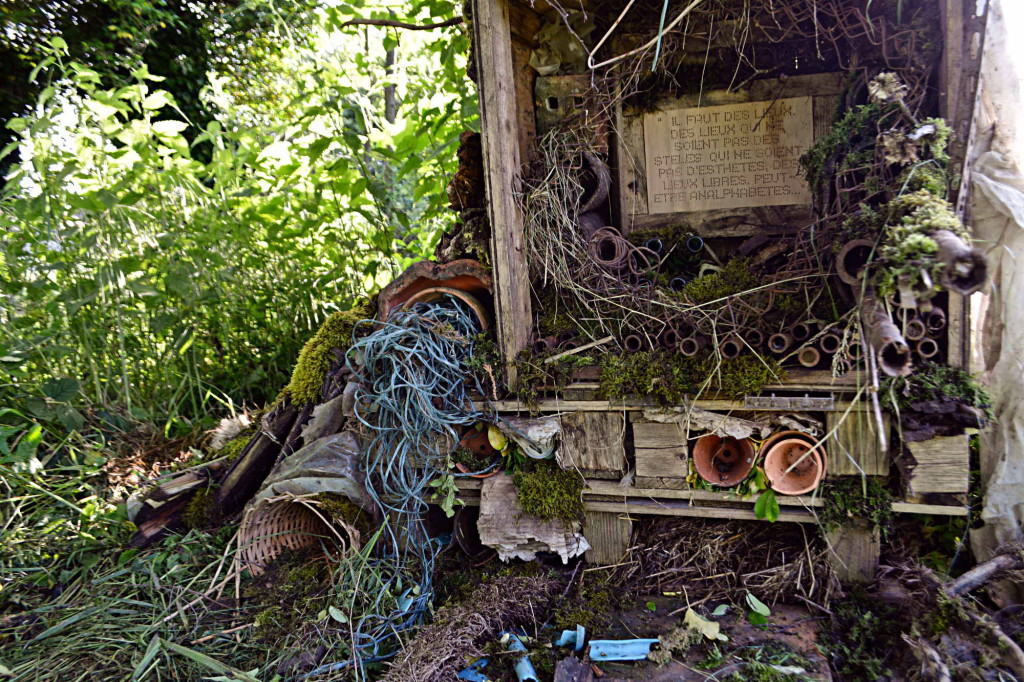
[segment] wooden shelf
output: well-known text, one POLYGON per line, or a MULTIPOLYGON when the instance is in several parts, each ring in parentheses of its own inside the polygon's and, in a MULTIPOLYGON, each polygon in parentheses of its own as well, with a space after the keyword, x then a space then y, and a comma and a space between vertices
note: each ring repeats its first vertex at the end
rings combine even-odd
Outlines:
MULTIPOLYGON (((552 397, 539 399, 535 405, 528 405, 516 399, 494 401, 489 404, 499 412, 605 412, 640 411, 648 409, 665 407, 655 400, 637 397, 620 400, 603 400, 569 399, 552 397)), ((777 411, 792 412, 792 409, 754 409, 746 406, 742 401, 706 399, 693 400, 691 406, 705 410, 723 412, 764 412, 777 411)), ((849 408, 855 411, 868 411, 872 408, 869 403, 863 400, 852 403, 848 400, 836 400, 832 411, 844 412, 849 408)), ((480 411, 489 405, 482 401, 474 401, 474 407, 480 411)), ((826 410, 812 409, 803 411, 821 412, 826 410)))
MULTIPOLYGON (((640 488, 623 486, 610 481, 588 479, 583 496, 588 511, 630 514, 757 520, 752 509, 756 499, 742 499, 731 493, 692 489, 688 490, 640 488)), ((816 523, 815 509, 823 506, 823 499, 812 496, 789 496, 779 495, 780 521, 807 523, 816 523)), ((922 514, 946 516, 967 516, 969 510, 965 507, 896 501, 892 507, 894 512, 904 514, 922 514)), ((482 479, 456 479, 460 499, 469 506, 478 506, 482 479)))

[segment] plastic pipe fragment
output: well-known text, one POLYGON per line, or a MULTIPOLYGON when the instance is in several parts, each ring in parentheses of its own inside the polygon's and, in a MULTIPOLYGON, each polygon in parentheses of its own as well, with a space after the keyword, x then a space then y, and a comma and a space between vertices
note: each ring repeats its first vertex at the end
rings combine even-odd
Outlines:
POLYGON ((522 653, 517 660, 514 666, 515 673, 519 682, 540 682, 536 672, 527 654, 527 650, 525 646, 516 634, 507 631, 502 634, 502 640, 509 652, 522 653))
POLYGON ((686 245, 687 249, 693 253, 697 253, 701 251, 704 246, 704 242, 702 238, 698 236, 692 236, 686 240, 686 245))
POLYGON ((464 669, 456 675, 457 679, 469 682, 489 682, 489 677, 482 671, 488 664, 488 658, 481 658, 476 661, 464 669))
POLYGON ((563 647, 568 646, 572 646, 576 652, 582 651, 585 642, 586 632, 584 626, 578 624, 574 630, 563 630, 559 638, 553 643, 557 646, 563 647))
POLYGON ((645 660, 650 652, 652 645, 659 643, 658 639, 635 639, 633 640, 591 640, 590 645, 590 659, 598 661, 626 661, 645 660))
POLYGON ((925 337, 917 342, 915 349, 920 358, 927 359, 936 356, 939 352, 939 347, 937 343, 933 338, 925 337))
POLYGON ((882 304, 872 295, 866 295, 861 303, 860 313, 867 344, 877 356, 879 369, 888 376, 905 376, 910 374, 912 366, 910 348, 882 304))
POLYGON ((780 354, 786 352, 792 345, 794 341, 793 337, 787 333, 782 332, 780 333, 772 334, 768 339, 768 348, 774 353, 780 354))
POLYGON ((698 352, 707 345, 707 337, 700 335, 695 335, 683 339, 679 342, 678 347, 679 352, 686 356, 690 357, 694 356, 698 352))
POLYGON ((817 366, 821 358, 820 352, 816 348, 809 346, 800 350, 797 357, 799 363, 804 367, 811 368, 817 366))
POLYGON ((959 294, 967 296, 981 289, 987 280, 987 259, 981 250, 968 244, 956 234, 947 230, 938 230, 930 236, 938 244, 937 260, 945 265, 940 281, 944 287, 959 294))

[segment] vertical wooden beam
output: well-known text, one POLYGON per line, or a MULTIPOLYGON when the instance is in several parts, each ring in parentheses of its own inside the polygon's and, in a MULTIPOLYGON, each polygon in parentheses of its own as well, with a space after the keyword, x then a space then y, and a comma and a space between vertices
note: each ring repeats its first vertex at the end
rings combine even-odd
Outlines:
POLYGON ((527 346, 532 326, 529 280, 525 249, 524 221, 516 196, 520 183, 520 146, 508 0, 474 0, 473 22, 476 52, 488 214, 492 234, 491 253, 493 270, 497 341, 504 361, 507 381, 512 387, 518 383, 515 361, 519 352, 527 346))

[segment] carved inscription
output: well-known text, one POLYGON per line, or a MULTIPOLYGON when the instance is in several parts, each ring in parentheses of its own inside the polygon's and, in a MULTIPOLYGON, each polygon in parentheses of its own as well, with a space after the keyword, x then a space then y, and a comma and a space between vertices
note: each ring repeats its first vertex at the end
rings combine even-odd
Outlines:
POLYGON ((813 114, 812 97, 802 97, 658 112, 644 115, 644 132, 649 208, 651 214, 762 206, 809 204, 811 199, 798 158, 813 144, 813 114))

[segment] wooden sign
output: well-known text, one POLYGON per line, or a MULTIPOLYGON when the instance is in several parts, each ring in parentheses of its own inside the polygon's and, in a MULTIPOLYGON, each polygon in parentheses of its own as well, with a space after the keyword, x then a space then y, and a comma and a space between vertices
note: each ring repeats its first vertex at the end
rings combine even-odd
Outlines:
POLYGON ((657 214, 746 207, 809 204, 811 197, 798 159, 813 144, 813 106, 811 97, 793 98, 656 112, 644 115, 644 136, 649 214, 657 214))

